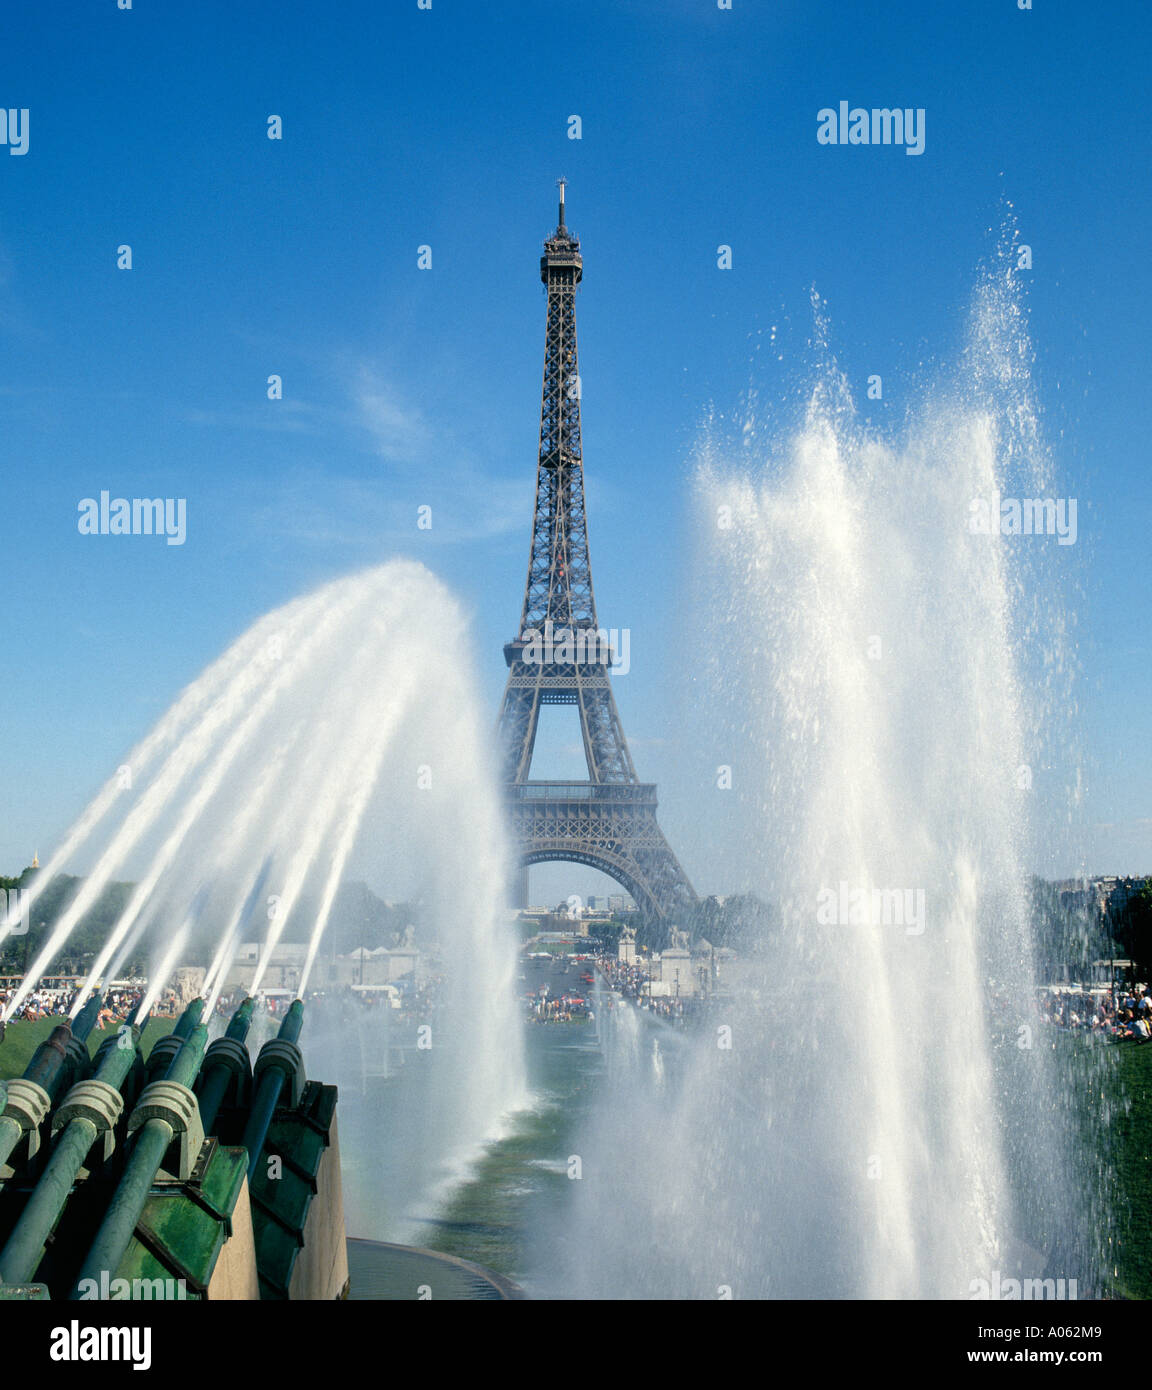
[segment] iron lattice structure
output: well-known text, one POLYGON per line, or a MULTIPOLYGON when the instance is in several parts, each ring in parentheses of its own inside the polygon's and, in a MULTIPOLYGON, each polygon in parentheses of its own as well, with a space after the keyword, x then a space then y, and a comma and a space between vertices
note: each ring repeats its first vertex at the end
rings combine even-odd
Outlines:
POLYGON ((582 466, 580 381, 575 320, 575 292, 582 278, 581 246, 565 224, 564 183, 560 184, 559 226, 545 242, 539 269, 548 294, 538 470, 531 549, 519 636, 503 648, 509 672, 498 724, 508 814, 522 869, 522 895, 528 865, 559 860, 580 863, 601 870, 625 886, 652 927, 663 928, 682 920, 697 898, 658 824, 656 786, 639 782, 623 732, 608 672, 614 658, 607 634, 598 626, 590 565, 582 466), (588 774, 587 781, 530 781, 529 777, 541 705, 577 705, 588 774))

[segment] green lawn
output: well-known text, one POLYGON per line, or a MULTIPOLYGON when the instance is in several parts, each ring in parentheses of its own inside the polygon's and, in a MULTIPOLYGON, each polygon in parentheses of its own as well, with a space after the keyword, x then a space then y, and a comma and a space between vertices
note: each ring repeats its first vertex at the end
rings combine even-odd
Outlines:
MULTIPOLYGON (((49 1035, 54 1027, 63 1020, 59 1018, 49 1018, 34 1022, 20 1021, 9 1024, 3 1041, 0 1045, 0 1080, 21 1075, 39 1043, 49 1035)), ((142 1035, 142 1047, 146 1057, 156 1039, 171 1032, 175 1020, 150 1018, 142 1035)), ((89 1052, 94 1055, 103 1041, 115 1031, 110 1026, 103 1031, 95 1028, 88 1038, 89 1052)))
POLYGON ((1117 1182, 1119 1190, 1127 1195, 1126 1212, 1118 1224, 1116 1265, 1118 1270, 1117 1291, 1128 1298, 1152 1299, 1152 1044, 1120 1043, 1119 1085, 1130 1107, 1118 1114, 1115 1124, 1117 1182))

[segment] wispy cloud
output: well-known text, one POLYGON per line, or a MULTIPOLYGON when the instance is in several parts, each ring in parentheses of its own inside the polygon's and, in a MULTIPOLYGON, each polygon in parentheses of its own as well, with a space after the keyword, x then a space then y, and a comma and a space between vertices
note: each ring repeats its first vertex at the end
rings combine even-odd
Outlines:
POLYGON ((250 405, 235 409, 215 410, 193 408, 185 412, 183 417, 188 423, 214 428, 307 434, 326 433, 342 424, 339 413, 296 399, 285 399, 272 402, 258 400, 250 405))
POLYGON ((430 538, 449 543, 490 539, 525 526, 531 475, 510 479, 490 473, 449 426, 432 424, 417 404, 405 398, 401 391, 379 368, 362 362, 355 374, 354 400, 361 428, 369 434, 377 454, 390 469, 389 484, 398 498, 403 497, 413 519, 419 506, 431 508, 430 538))
POLYGON ((393 464, 418 464, 426 457, 434 443, 434 431, 429 427, 418 408, 403 401, 398 392, 379 372, 366 364, 361 364, 357 376, 355 400, 361 426, 369 432, 381 457, 393 464))
POLYGON ((496 475, 452 426, 435 419, 379 365, 361 360, 340 360, 333 369, 333 378, 346 384, 344 397, 322 405, 297 400, 277 402, 265 412, 258 402, 250 412, 194 412, 189 418, 209 426, 279 430, 324 439, 324 449, 313 464, 297 448, 295 460, 279 473, 274 489, 267 489, 264 477, 237 483, 241 489, 253 488, 259 534, 301 545, 378 553, 381 546, 436 546, 483 542, 523 531, 530 518, 533 475, 530 469, 513 478, 496 475), (365 468, 365 454, 378 462, 365 468))

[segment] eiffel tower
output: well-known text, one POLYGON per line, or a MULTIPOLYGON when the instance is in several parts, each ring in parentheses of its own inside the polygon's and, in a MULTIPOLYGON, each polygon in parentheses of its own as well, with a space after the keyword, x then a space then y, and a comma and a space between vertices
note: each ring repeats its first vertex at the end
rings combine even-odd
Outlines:
POLYGON ((582 278, 581 245, 565 225, 564 180, 560 179, 559 225, 545 243, 539 271, 548 292, 539 456, 531 549, 519 636, 503 648, 509 672, 498 724, 506 802, 514 845, 520 855, 519 905, 526 905, 528 865, 565 860, 601 870, 627 889, 643 916, 647 939, 662 945, 672 925, 682 926, 697 897, 658 825, 656 785, 639 782, 619 718, 608 671, 615 659, 607 633, 598 626, 589 558, 582 465, 580 391, 575 320, 575 291, 582 278), (588 776, 582 781, 532 781, 529 777, 541 705, 575 705, 578 709, 588 776))

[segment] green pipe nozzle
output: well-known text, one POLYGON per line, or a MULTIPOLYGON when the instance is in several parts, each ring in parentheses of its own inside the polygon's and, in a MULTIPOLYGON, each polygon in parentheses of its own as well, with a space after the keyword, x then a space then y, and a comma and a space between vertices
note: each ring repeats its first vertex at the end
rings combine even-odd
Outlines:
POLYGON ((57 1095, 89 1069, 90 1061, 86 1046, 75 1038, 68 1022, 55 1026, 47 1038, 39 1044, 21 1078, 9 1081, 3 1111, 0 1115, 0 1166, 5 1164, 24 1135, 29 1135, 29 1157, 39 1149, 39 1131, 57 1095))
MULTIPOLYGON (((195 1096, 189 1088, 196 1077, 207 1043, 207 1028, 197 1020, 169 1067, 163 1080, 150 1083, 141 1094, 126 1126, 129 1140, 135 1135, 135 1142, 99 1230, 85 1260, 71 1295, 75 1299, 87 1278, 99 1280, 101 1271, 113 1272, 118 1268, 131 1241, 158 1170, 175 1138, 180 1137, 180 1178, 188 1178, 204 1139, 195 1096)), ((186 1019, 198 1003, 197 1019, 203 1014, 203 1000, 190 1004, 186 1019)))
POLYGON ((146 1065, 148 1083, 167 1076, 168 1070, 182 1050, 185 1042, 196 1027, 200 1025, 206 1002, 202 997, 191 1002, 180 1017, 171 1033, 157 1040, 150 1052, 146 1065))
POLYGON ((84 1042, 87 1041, 98 1019, 102 1006, 102 999, 99 993, 93 993, 72 1023, 72 1030, 74 1037, 84 1042))
POLYGON ((206 1000, 199 996, 187 1006, 173 1030, 173 1035, 182 1038, 189 1038, 196 1027, 200 1025, 206 1004, 206 1000))
POLYGON ((252 1021, 256 1000, 248 996, 235 1012, 223 1037, 213 1041, 205 1055, 199 1093, 200 1117, 206 1134, 212 1133, 219 1110, 231 1086, 244 1093, 252 1075, 245 1041, 252 1021))
POLYGON ((298 1104, 305 1080, 303 1060, 297 1042, 303 1023, 303 1002, 297 999, 290 1007, 277 1036, 262 1048, 254 1068, 254 1079, 257 1089, 242 1141, 249 1154, 248 1180, 250 1184, 260 1161, 269 1126, 286 1085, 289 1089, 287 1104, 294 1107, 298 1104))
POLYGON ((134 1028, 106 1041, 95 1076, 74 1085, 53 1114, 52 1129, 58 1136, 52 1156, 0 1254, 0 1279, 11 1284, 31 1281, 41 1261, 47 1241, 59 1221, 79 1172, 99 1138, 104 1140, 102 1159, 106 1161, 112 1151, 114 1130, 125 1104, 121 1089, 129 1077, 138 1056, 139 1030, 134 1028))

